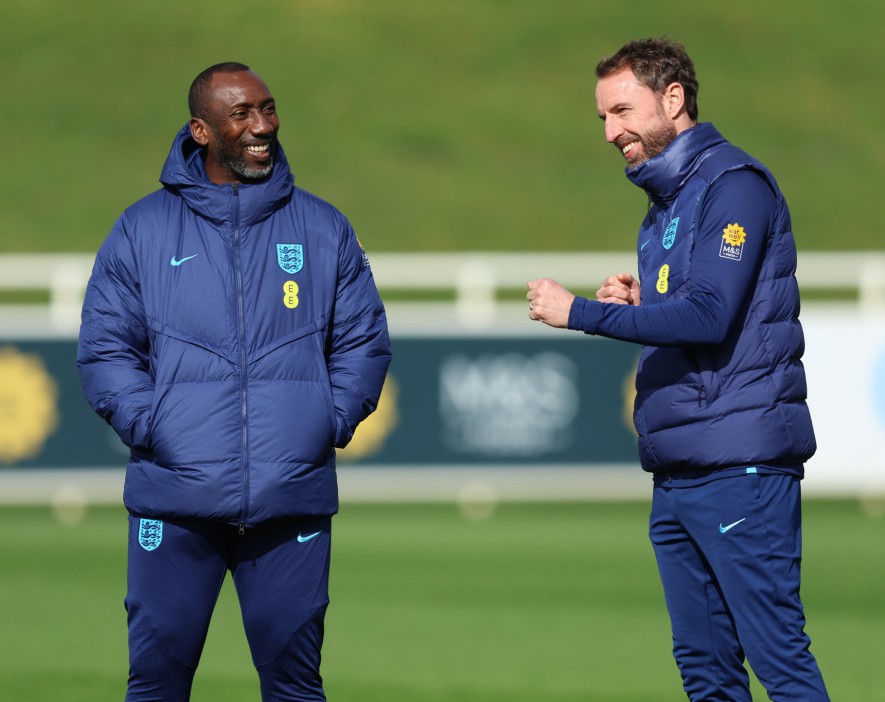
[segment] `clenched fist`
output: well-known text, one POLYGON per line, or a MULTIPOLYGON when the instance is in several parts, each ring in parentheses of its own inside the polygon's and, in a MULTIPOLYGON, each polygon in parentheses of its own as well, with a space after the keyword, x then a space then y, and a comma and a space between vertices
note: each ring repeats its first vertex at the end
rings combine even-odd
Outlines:
POLYGON ((639 305, 641 297, 640 283, 629 273, 621 273, 610 277, 603 281, 596 293, 596 299, 601 302, 621 304, 639 305))
POLYGON ((575 295, 554 280, 546 277, 528 282, 529 290, 526 297, 529 302, 529 318, 557 328, 567 328, 569 314, 575 295))

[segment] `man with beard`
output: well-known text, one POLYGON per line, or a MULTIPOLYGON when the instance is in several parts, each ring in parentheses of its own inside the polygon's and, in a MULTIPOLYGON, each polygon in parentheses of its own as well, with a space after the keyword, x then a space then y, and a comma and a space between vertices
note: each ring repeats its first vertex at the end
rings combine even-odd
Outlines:
POLYGON ((799 597, 801 548, 800 481, 816 446, 806 400, 806 383, 801 358, 804 346, 795 273, 796 253, 787 204, 767 167, 726 141, 710 123, 698 123, 697 82, 693 64, 681 45, 662 38, 631 42, 597 65, 596 101, 606 136, 627 162, 626 176, 647 192, 651 206, 642 223, 637 244, 639 279, 622 272, 603 281, 593 301, 575 296, 551 278, 529 282, 529 317, 545 324, 642 344, 634 412, 642 468, 653 475, 650 532, 672 625, 674 653, 690 701, 751 702, 744 656, 774 701, 822 702, 829 699, 806 633, 803 606, 799 597))
POLYGON ((263 700, 325 700, 319 666, 328 593, 331 518, 338 508, 335 448, 347 445, 359 423, 375 409, 391 356, 385 314, 367 259, 347 219, 331 205, 296 187, 278 137, 279 119, 271 93, 260 77, 243 64, 226 62, 207 69, 194 79, 189 96, 191 119, 178 133, 161 174, 162 188, 131 206, 119 218, 98 253, 84 302, 77 360, 86 398, 130 449, 123 499, 130 514, 127 593, 130 663, 127 701, 187 701, 214 605, 227 572, 232 572, 263 700))

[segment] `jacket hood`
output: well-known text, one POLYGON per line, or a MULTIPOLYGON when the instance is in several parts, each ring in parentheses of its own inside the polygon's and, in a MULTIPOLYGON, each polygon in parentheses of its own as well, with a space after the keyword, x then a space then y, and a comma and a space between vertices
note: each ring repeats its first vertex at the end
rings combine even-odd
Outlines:
POLYGON ((701 123, 682 132, 665 148, 663 152, 634 168, 626 171, 627 177, 635 184, 644 189, 656 204, 667 206, 673 202, 686 180, 711 153, 711 147, 727 142, 711 123, 701 123))
MULTIPOLYGON (((232 184, 216 184, 210 181, 207 175, 201 147, 192 139, 189 125, 185 124, 176 136, 161 172, 160 181, 165 187, 178 193, 192 210, 217 226, 233 220, 232 184)), ((245 226, 265 219, 291 197, 294 187, 294 178, 280 142, 275 141, 274 165, 271 174, 265 179, 252 183, 238 185, 239 221, 245 226)))

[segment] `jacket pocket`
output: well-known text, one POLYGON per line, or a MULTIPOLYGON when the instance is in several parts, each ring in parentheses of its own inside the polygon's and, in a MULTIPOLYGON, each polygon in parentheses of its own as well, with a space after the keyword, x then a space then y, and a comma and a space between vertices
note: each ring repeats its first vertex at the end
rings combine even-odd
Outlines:
POLYGON ((716 367, 712 352, 706 349, 701 349, 694 353, 695 362, 698 373, 698 403, 700 407, 708 406, 717 400, 721 393, 721 377, 716 367))

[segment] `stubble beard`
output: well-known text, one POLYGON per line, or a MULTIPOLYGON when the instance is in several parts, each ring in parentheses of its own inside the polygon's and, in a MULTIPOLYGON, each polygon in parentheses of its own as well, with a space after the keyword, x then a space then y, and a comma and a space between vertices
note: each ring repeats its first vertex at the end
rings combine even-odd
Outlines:
MULTIPOLYGON (((630 168, 635 168, 663 152, 676 137, 678 133, 675 126, 664 114, 659 108, 657 121, 643 134, 636 135, 642 146, 640 156, 635 160, 627 162, 630 168)), ((623 143, 628 143, 632 139, 626 138, 623 143)))
POLYGON ((272 153, 274 146, 273 142, 270 143, 271 155, 269 163, 265 166, 258 168, 248 166, 241 152, 236 154, 226 148, 226 147, 220 138, 216 143, 215 152, 215 160, 221 167, 247 181, 260 180, 269 176, 273 169, 274 162, 272 153))
POLYGON ((669 121, 662 121, 646 134, 642 137, 643 153, 644 156, 640 163, 648 160, 662 153, 669 144, 674 140, 677 135, 675 126, 669 121))

